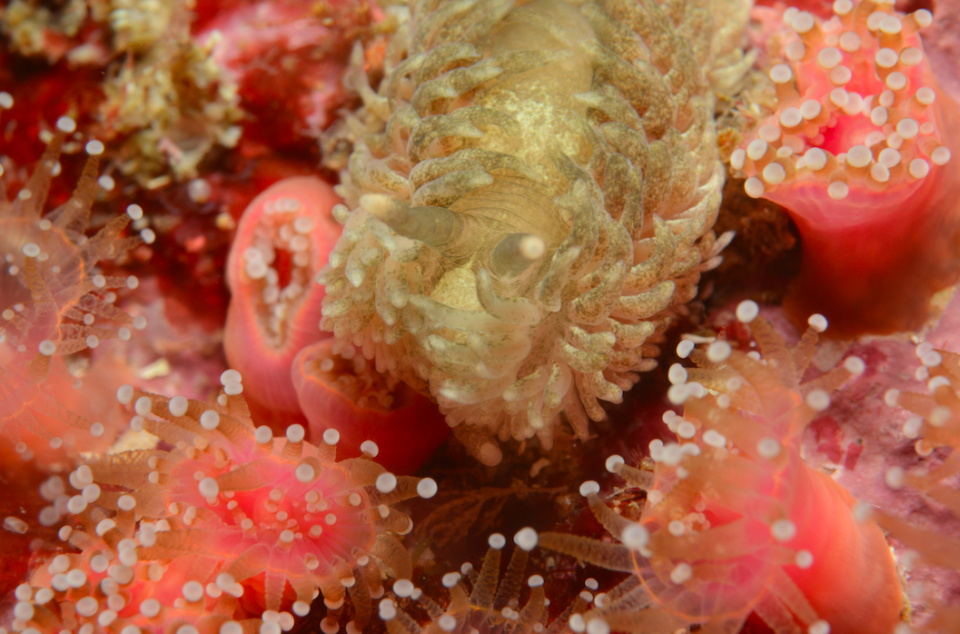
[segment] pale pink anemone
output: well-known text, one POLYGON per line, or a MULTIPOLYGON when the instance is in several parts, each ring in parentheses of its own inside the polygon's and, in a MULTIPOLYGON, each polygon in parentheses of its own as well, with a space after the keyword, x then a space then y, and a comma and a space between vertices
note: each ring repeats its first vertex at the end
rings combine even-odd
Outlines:
MULTIPOLYGON (((63 452, 104 450, 114 438, 120 423, 119 411, 99 399, 90 387, 116 372, 116 368, 96 365, 90 370, 77 355, 114 339, 126 341, 147 325, 144 317, 134 317, 117 306, 118 294, 140 285, 136 276, 102 274, 100 263, 120 257, 141 242, 141 238, 123 236, 127 223, 144 215, 139 205, 129 205, 127 213, 113 218, 95 234, 88 235, 92 206, 105 181, 96 177, 103 143, 90 139, 85 145, 88 158, 72 196, 54 209, 44 209, 52 181, 60 172, 59 154, 67 135, 76 132, 76 121, 62 116, 37 167, 11 200, 7 199, 9 180, 0 180, 0 259, 5 267, 0 274, 0 432, 22 457, 63 458, 63 452), (69 360, 76 370, 72 372, 65 360, 69 360)), ((152 234, 144 232, 145 241, 153 240, 152 234)))

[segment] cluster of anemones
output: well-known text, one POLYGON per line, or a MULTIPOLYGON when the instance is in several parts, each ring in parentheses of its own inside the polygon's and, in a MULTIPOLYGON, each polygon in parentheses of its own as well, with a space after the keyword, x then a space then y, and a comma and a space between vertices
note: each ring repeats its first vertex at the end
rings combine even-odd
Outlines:
POLYGON ((66 504, 73 520, 60 530, 60 537, 78 550, 43 561, 17 593, 14 629, 31 633, 77 629, 86 634, 109 631, 193 634, 238 634, 244 631, 277 632, 293 627, 293 615, 306 616, 314 599, 321 594, 327 613, 320 626, 328 634, 338 631, 340 616, 349 610, 348 632, 364 626, 371 616, 372 600, 383 595, 382 576, 411 577, 411 557, 396 538, 412 529, 411 520, 392 505, 413 496, 431 497, 437 490, 434 480, 395 476, 373 461, 379 448, 367 442, 362 457, 336 461, 337 432, 329 429, 319 447, 305 442, 303 427, 289 426, 285 438, 275 438, 267 426, 254 427, 244 400, 240 374, 231 370, 222 375, 223 390, 215 403, 163 397, 122 386, 117 398, 135 410, 131 428, 155 435, 161 442, 158 449, 122 451, 91 459, 70 474, 69 482, 75 491, 66 504))
POLYGON ((900 585, 885 537, 851 496, 829 476, 806 465, 800 455, 800 434, 830 403, 829 392, 864 370, 864 361, 850 356, 838 367, 808 382, 802 381, 826 321, 817 314, 796 348, 789 348, 766 321, 757 317, 757 304, 746 301, 737 308, 737 316, 751 327, 758 349, 745 354, 721 338, 698 350, 690 339, 679 344, 678 355, 695 361, 700 369, 671 366, 669 399, 685 408, 682 416, 670 410, 663 418, 677 437, 676 442, 652 441, 649 447, 653 465, 638 469, 611 455, 605 466, 647 494, 638 523, 621 516, 603 504, 596 481, 580 487, 598 521, 621 543, 616 545, 559 533, 540 534, 541 545, 614 570, 633 572, 633 587, 619 599, 596 606, 582 617, 589 632, 612 631, 645 632, 670 631, 696 624, 719 631, 737 631, 752 612, 778 634, 806 631, 812 634, 866 633, 889 634, 900 619, 900 585))

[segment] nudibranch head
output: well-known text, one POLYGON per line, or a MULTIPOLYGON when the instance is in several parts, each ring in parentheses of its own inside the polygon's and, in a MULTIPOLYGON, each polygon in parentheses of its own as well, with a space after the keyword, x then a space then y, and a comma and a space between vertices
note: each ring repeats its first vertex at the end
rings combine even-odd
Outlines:
POLYGON ((432 453, 449 435, 449 429, 434 403, 397 379, 377 372, 371 363, 352 345, 328 339, 306 347, 298 354, 293 363, 292 378, 302 412, 309 422, 309 436, 318 438, 328 428, 336 429, 340 435, 339 448, 343 455, 360 455, 371 441, 378 463, 395 473, 414 473, 432 453))
MULTIPOLYGON (((68 372, 61 357, 97 347, 101 342, 112 339, 129 340, 133 332, 147 326, 144 317, 133 317, 114 305, 118 290, 138 287, 137 277, 103 275, 97 263, 119 257, 141 242, 140 238, 121 236, 128 222, 144 215, 139 205, 130 205, 125 214, 112 219, 92 237, 86 234, 92 205, 101 187, 112 186, 112 180, 97 179, 97 168, 104 146, 99 140, 89 140, 84 146, 89 156, 73 195, 58 208, 45 212, 44 207, 52 180, 60 173, 59 154, 66 135, 76 132, 76 122, 68 117, 61 117, 39 164, 11 201, 6 199, 6 179, 0 197, 0 252, 3 262, 0 280, 0 426, 4 435, 18 445, 19 453, 46 451, 64 446, 85 452, 113 438, 102 421, 88 420, 94 408, 77 409, 67 405, 71 399, 65 393, 82 383, 68 372)), ((143 239, 150 242, 154 235, 145 229, 143 239)))
POLYGON ((608 458, 607 468, 648 493, 639 523, 617 515, 601 501, 595 481, 580 487, 597 518, 622 545, 596 549, 588 539, 553 533, 541 534, 540 544, 616 570, 633 571, 637 579, 636 596, 645 596, 651 607, 638 612, 627 602, 595 609, 591 615, 604 619, 612 630, 646 632, 688 627, 692 623, 735 632, 753 612, 775 632, 890 633, 899 621, 901 591, 893 559, 882 533, 875 524, 859 516, 854 499, 829 476, 808 467, 800 457, 800 434, 829 404, 829 392, 863 369, 863 360, 850 356, 840 366, 812 381, 800 383, 815 350, 817 334, 827 323, 818 315, 795 349, 788 348, 767 322, 756 317, 756 305, 749 301, 737 312, 750 323, 759 350, 746 355, 721 339, 693 352, 686 344, 678 352, 692 357, 701 369, 672 368, 670 400, 685 407, 683 417, 669 411, 664 419, 677 436, 677 442, 653 441, 649 447, 653 463, 639 469, 627 466, 619 455, 608 458))
POLYGON ((347 80, 365 106, 347 119, 333 139, 353 146, 341 173, 343 235, 319 279, 327 287, 321 327, 361 349, 377 366, 436 399, 459 440, 479 461, 492 466, 502 459, 501 441, 537 438, 544 449, 552 448, 555 425, 562 413, 580 440, 587 438, 589 421, 606 416, 598 401, 619 402, 643 372, 656 366, 657 342, 676 309, 695 295, 700 272, 718 263, 717 254, 730 236, 718 240, 712 231, 724 176, 718 167, 711 93, 702 72, 713 36, 708 15, 690 3, 675 4, 670 11, 656 3, 622 1, 573 4, 538 0, 516 7, 500 2, 481 2, 448 11, 416 11, 387 48, 386 74, 376 89, 370 87, 362 48, 356 47, 347 80))
POLYGON ((907 15, 896 12, 893 2, 866 0, 835 0, 829 20, 790 7, 783 14, 785 36, 780 54, 768 71, 776 92, 776 108, 730 157, 733 170, 746 178, 745 189, 749 197, 770 199, 786 208, 799 228, 804 245, 801 278, 784 305, 797 321, 816 311, 829 318, 833 336, 914 329, 926 319, 931 294, 952 283, 960 269, 960 261, 952 253, 957 242, 957 204, 943 196, 955 178, 951 153, 960 147, 960 119, 951 100, 940 91, 925 54, 919 31, 933 22, 932 14, 924 8, 907 15))
POLYGON ((371 617, 371 600, 383 593, 382 576, 388 573, 407 579, 411 574, 411 558, 396 537, 411 530, 411 520, 391 505, 418 495, 429 498, 437 491, 433 480, 392 475, 367 456, 336 461, 336 432, 329 429, 319 447, 304 442, 304 428, 291 425, 284 438, 274 438, 268 427, 255 428, 240 392, 241 376, 231 369, 222 375, 223 388, 215 404, 148 394, 123 385, 117 399, 135 409, 132 428, 156 435, 166 448, 119 452, 90 460, 69 475, 73 493, 66 508, 77 519, 61 529, 59 537, 81 551, 44 561, 31 577, 14 614, 22 631, 53 632, 88 628, 90 632, 118 631, 193 634, 231 634, 243 631, 275 632, 293 625, 293 615, 305 616, 320 593, 327 610, 322 626, 326 632, 336 631, 341 614, 349 613, 353 627, 363 627, 371 617))
POLYGON ((290 378, 294 358, 300 350, 324 336, 317 330, 324 291, 313 280, 323 265, 340 231, 330 214, 330 209, 340 201, 330 186, 314 177, 293 177, 281 181, 268 188, 252 201, 242 216, 226 267, 227 282, 232 295, 225 328, 224 345, 228 363, 245 377, 250 400, 272 411, 291 413, 299 411, 297 396, 290 378))

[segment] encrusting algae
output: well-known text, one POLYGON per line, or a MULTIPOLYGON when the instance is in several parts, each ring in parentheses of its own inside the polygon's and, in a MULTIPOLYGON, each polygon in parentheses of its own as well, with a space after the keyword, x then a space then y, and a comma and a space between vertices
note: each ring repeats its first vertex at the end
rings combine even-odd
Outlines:
MULTIPOLYGON (((886 486, 895 491, 911 488, 938 509, 943 509, 952 522, 960 517, 960 502, 955 485, 950 485, 950 479, 960 471, 960 398, 954 386, 960 385, 960 354, 938 349, 928 342, 918 344, 916 352, 922 364, 927 381, 928 394, 909 392, 888 394, 886 400, 916 415, 904 423, 903 436, 916 440, 914 446, 918 460, 913 468, 891 466, 885 473, 886 486), (937 449, 950 449, 947 455, 935 455, 937 449)), ((945 531, 939 531, 933 526, 924 526, 924 520, 897 516, 880 508, 871 508, 870 517, 904 547, 903 562, 906 568, 913 569, 926 566, 949 571, 960 571, 960 541, 945 531)), ((955 631, 960 624, 960 609, 950 603, 939 588, 922 592, 929 618, 913 631, 920 632, 955 631)))

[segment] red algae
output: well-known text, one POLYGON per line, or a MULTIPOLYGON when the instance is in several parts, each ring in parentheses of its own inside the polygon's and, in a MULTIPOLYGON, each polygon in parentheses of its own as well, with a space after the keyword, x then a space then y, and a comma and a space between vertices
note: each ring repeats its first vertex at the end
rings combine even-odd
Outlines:
POLYGON ((831 478, 804 465, 798 445, 804 428, 829 405, 829 392, 864 370, 862 361, 852 356, 842 366, 806 384, 800 381, 816 347, 817 332, 827 326, 821 315, 811 318, 812 325, 795 349, 787 348, 766 320, 756 319, 756 304, 744 302, 737 315, 750 324, 759 349, 747 356, 722 339, 696 351, 692 342, 682 342, 677 353, 693 358, 702 369, 670 368, 670 401, 686 406, 683 417, 668 411, 664 418, 678 442, 653 441, 649 447, 653 463, 629 468, 618 455, 608 458, 607 468, 648 493, 639 524, 617 515, 601 501, 595 481, 580 487, 598 519, 623 547, 556 533, 540 534, 540 545, 613 569, 635 573, 637 582, 629 603, 595 607, 584 620, 600 619, 614 631, 649 632, 682 628, 698 622, 709 631, 736 632, 752 612, 777 634, 806 631, 814 633, 888 634, 901 619, 900 585, 887 543, 876 525, 863 517, 862 507, 831 478), (640 611, 635 607, 640 599, 649 607, 640 611))
POLYGON ((58 156, 66 134, 75 132, 76 123, 65 116, 57 122, 58 129, 38 166, 13 200, 0 202, 0 247, 6 268, 0 276, 0 420, 5 437, 15 443, 20 453, 67 449, 79 452, 105 448, 113 438, 117 420, 90 420, 89 416, 104 412, 90 395, 74 392, 83 384, 69 372, 63 358, 93 348, 110 339, 130 340, 132 331, 146 326, 143 317, 134 318, 114 305, 117 290, 137 287, 139 281, 135 276, 104 276, 98 267, 100 261, 119 257, 140 242, 140 238, 121 236, 130 218, 142 216, 142 209, 131 204, 126 215, 115 218, 93 236, 86 236, 91 207, 99 187, 97 180, 98 155, 103 151, 103 144, 93 139, 86 146, 89 157, 72 198, 45 214, 44 206, 52 179, 61 171, 58 156))
POLYGON ((219 14, 208 18, 209 8, 200 7, 201 15, 197 23, 203 29, 195 38, 201 42, 213 42, 213 59, 235 83, 251 122, 244 126, 245 144, 257 144, 272 150, 297 148, 317 153, 316 138, 335 118, 337 109, 346 105, 347 97, 342 81, 351 42, 361 30, 369 25, 373 8, 366 2, 330 2, 315 4, 286 0, 265 0, 238 7, 219 7, 219 14))
POLYGON ((953 101, 937 87, 918 32, 932 22, 930 11, 920 10, 905 16, 885 2, 840 0, 833 5, 833 16, 826 20, 796 9, 785 10, 784 60, 768 70, 777 92, 777 109, 731 157, 733 168, 748 177, 745 188, 750 196, 767 198, 787 208, 802 237, 801 273, 783 305, 797 323, 813 312, 824 314, 831 323, 831 336, 841 337, 907 331, 921 326, 928 317, 932 295, 956 281, 960 267, 956 254, 960 239, 957 162, 949 159, 960 147, 960 116, 953 101))
POLYGON ((310 438, 317 438, 328 426, 338 430, 341 438, 340 445, 348 455, 358 455, 370 440, 379 449, 378 462, 395 473, 413 473, 449 435, 450 430, 435 404, 395 378, 379 374, 362 354, 350 344, 339 344, 331 340, 324 340, 303 349, 294 360, 292 377, 302 411, 309 421, 310 438))
POLYGON ((340 232, 340 228, 329 212, 340 201, 330 186, 313 177, 296 177, 282 180, 266 190, 251 202, 241 219, 227 263, 226 276, 232 295, 226 319, 224 345, 228 362, 247 379, 248 397, 257 404, 277 414, 299 413, 299 404, 290 375, 294 358, 301 349, 325 336, 318 329, 324 289, 314 282, 314 277, 324 263, 340 232))

